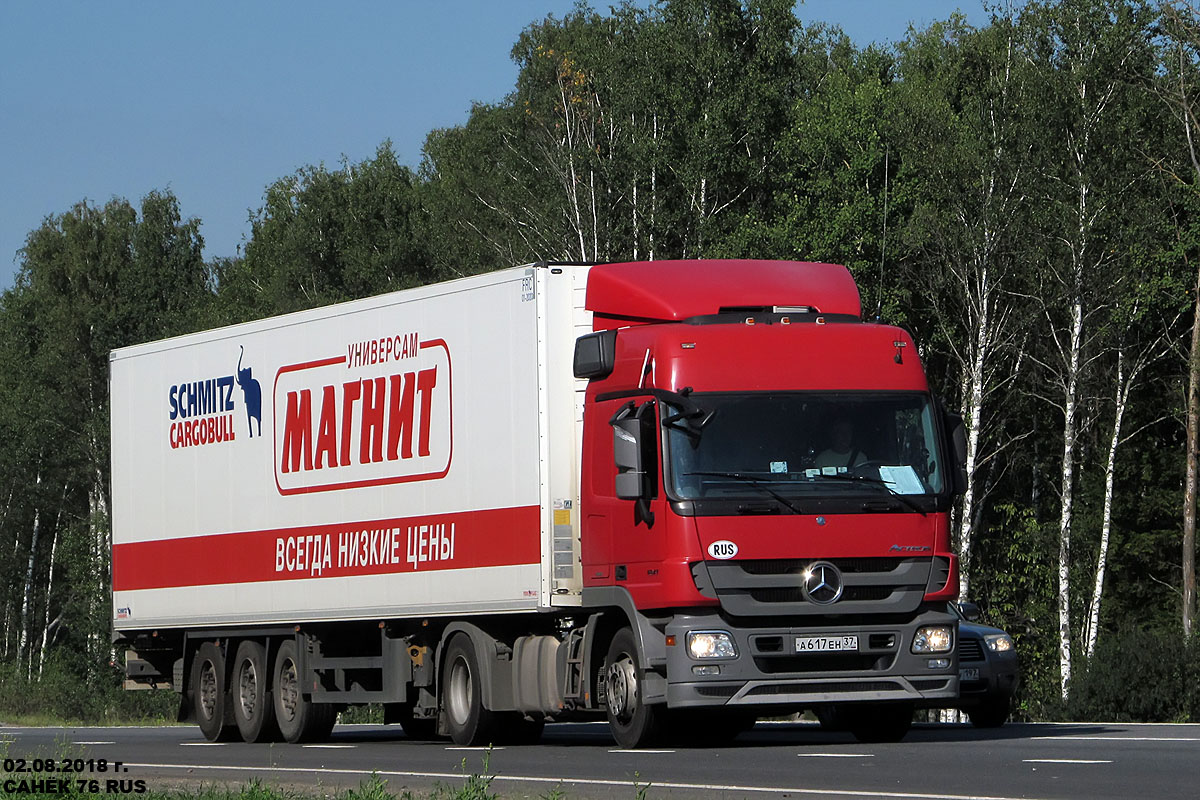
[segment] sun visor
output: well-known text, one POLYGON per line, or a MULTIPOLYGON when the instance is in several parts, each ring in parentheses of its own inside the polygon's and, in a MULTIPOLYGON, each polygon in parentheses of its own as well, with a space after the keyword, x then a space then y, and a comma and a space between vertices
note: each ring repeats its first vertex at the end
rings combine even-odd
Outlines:
POLYGON ((739 308, 807 307, 818 313, 861 316, 861 307, 858 289, 848 269, 842 265, 812 262, 749 260, 666 260, 662 261, 605 264, 592 267, 588 276, 586 308, 594 313, 594 330, 601 330, 644 323, 679 321, 694 317, 719 313, 722 309, 739 308))

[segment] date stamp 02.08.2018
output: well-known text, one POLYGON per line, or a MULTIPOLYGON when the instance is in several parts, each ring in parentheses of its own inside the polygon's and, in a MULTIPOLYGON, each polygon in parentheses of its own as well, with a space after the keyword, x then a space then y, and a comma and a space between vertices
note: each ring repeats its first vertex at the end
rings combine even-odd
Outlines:
POLYGON ((129 770, 125 762, 100 758, 38 758, 4 757, 0 763, 0 792, 6 795, 51 795, 106 794, 117 795, 144 794, 147 790, 146 780, 129 776, 129 770))

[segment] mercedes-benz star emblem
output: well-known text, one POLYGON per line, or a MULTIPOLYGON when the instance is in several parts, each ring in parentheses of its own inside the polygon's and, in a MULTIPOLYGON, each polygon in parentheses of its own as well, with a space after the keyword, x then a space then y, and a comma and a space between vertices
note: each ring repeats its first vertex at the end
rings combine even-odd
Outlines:
POLYGON ((839 569, 831 563, 823 561, 813 563, 804 574, 804 581, 802 585, 802 593, 811 602, 821 605, 828 605, 837 601, 842 595, 844 586, 842 576, 839 569))

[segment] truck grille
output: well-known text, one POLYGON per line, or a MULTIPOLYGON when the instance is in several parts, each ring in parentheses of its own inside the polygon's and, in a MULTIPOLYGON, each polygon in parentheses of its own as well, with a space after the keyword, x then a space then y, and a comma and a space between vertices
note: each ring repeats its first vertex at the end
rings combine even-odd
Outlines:
POLYGON ((908 558, 872 558, 828 559, 842 574, 844 589, 840 599, 831 605, 819 605, 805 599, 801 590, 802 574, 818 559, 738 560, 700 562, 693 565, 693 576, 698 589, 707 596, 718 598, 726 612, 739 616, 763 616, 784 614, 831 616, 870 613, 907 613, 916 610, 922 601, 931 577, 931 557, 908 558))

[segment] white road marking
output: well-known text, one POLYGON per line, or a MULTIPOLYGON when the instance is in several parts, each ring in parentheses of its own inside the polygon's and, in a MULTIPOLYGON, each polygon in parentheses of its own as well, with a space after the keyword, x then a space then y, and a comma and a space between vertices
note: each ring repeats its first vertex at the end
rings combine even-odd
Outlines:
POLYGON ((325 749, 354 749, 358 746, 347 744, 304 744, 302 748, 325 749))
POLYGON ((225 746, 226 743, 222 742, 179 742, 180 746, 225 746))
MULTIPOLYGON (((844 798, 883 798, 887 800, 1031 800, 1006 796, 940 794, 830 789, 810 789, 795 787, 707 784, 653 781, 653 786, 658 789, 672 789, 707 792, 746 792, 844 798)), ((356 776, 376 776, 408 778, 464 779, 462 772, 429 772, 314 768, 168 764, 127 762, 124 766, 141 769, 173 769, 191 771, 201 770, 260 773, 306 773, 326 775, 333 774, 356 776)), ((633 785, 631 780, 563 778, 535 776, 497 775, 492 778, 495 782, 593 785, 628 788, 633 785)))
POLYGON ((874 754, 837 753, 798 753, 797 756, 803 758, 867 758, 874 757, 874 754))
POLYGON ((504 747, 482 746, 449 746, 444 749, 450 751, 500 751, 505 749, 504 747))
POLYGON ((1065 735, 1063 736, 1038 736, 1029 738, 1036 740, 1058 741, 1065 740, 1096 741, 1130 741, 1153 742, 1200 742, 1200 737, 1148 737, 1126 736, 1103 736, 1081 735, 1065 735))
POLYGON ((627 754, 668 754, 675 753, 675 750, 663 749, 610 749, 608 753, 627 754))
POLYGON ((1023 763, 1069 764, 1106 764, 1115 763, 1111 760, 1097 760, 1075 759, 1055 759, 1048 758, 1044 759, 1024 759, 1023 763))
POLYGON ((88 745, 92 746, 99 745, 111 745, 115 744, 115 741, 73 741, 72 744, 77 745, 88 745))

